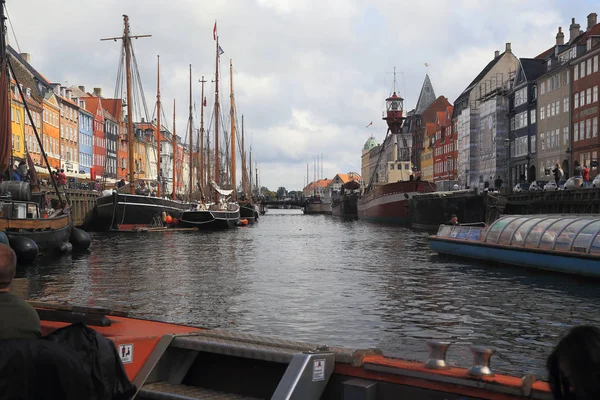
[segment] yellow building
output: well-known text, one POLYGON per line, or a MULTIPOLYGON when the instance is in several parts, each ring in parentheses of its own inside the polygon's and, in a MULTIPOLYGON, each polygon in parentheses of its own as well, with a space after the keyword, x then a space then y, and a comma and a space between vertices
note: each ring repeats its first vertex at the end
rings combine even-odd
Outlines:
POLYGON ((11 114, 12 136, 12 155, 17 160, 24 160, 25 156, 25 129, 24 106, 21 100, 21 97, 16 86, 13 81, 11 85, 11 114))
POLYGON ((421 163, 422 179, 426 181, 433 181, 434 175, 434 167, 433 148, 435 133, 435 124, 431 122, 427 122, 426 127, 425 134, 423 140, 423 149, 421 153, 421 163))

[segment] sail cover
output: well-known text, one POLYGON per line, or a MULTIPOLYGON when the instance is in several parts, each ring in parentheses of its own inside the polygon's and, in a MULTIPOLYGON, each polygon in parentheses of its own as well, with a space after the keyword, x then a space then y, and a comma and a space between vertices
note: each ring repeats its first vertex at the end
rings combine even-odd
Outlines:
POLYGON ((225 190, 220 188, 215 182, 211 180, 211 185, 215 191, 224 196, 228 196, 232 194, 233 190, 225 190))
MULTIPOLYGON (((0 176, 4 175, 8 168, 12 149, 12 136, 10 114, 10 109, 8 89, 8 69, 5 60, 0 67, 1 68, 0 79, 0 176)), ((9 170, 9 176, 11 175, 9 170)))

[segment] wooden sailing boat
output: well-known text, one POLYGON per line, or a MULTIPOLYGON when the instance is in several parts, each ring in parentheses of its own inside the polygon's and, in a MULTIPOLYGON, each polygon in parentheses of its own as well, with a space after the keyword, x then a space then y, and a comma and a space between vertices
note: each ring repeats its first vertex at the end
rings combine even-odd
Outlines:
MULTIPOLYGON (((180 221, 187 226, 195 226, 202 230, 231 228, 240 224, 240 208, 238 204, 232 201, 232 194, 235 195, 234 190, 224 190, 219 187, 219 176, 220 172, 219 163, 219 85, 219 68, 220 48, 218 42, 218 37, 215 33, 216 47, 216 52, 215 107, 215 158, 214 179, 209 182, 215 196, 215 203, 208 206, 205 204, 199 204, 195 210, 183 212, 180 221)), ((235 164, 235 159, 233 154, 232 159, 232 171, 235 164)))
MULTIPOLYGON (((129 165, 129 183, 118 190, 98 198, 96 207, 92 211, 93 228, 99 230, 135 231, 151 228, 163 228, 170 227, 170 221, 180 218, 183 212, 191 208, 190 203, 180 201, 176 199, 176 181, 174 173, 173 180, 173 194, 171 199, 163 197, 159 181, 156 195, 150 193, 148 186, 155 180, 139 179, 135 178, 133 111, 132 64, 134 69, 138 68, 132 61, 132 38, 148 37, 151 35, 142 35, 134 36, 130 35, 129 19, 124 15, 124 32, 122 37, 110 38, 101 40, 122 40, 125 56, 125 64, 127 95, 127 120, 129 165)), ((160 182, 160 153, 161 127, 160 120, 161 112, 160 89, 160 66, 158 63, 157 94, 157 127, 153 133, 158 145, 158 178, 160 182)), ((174 159, 177 151, 175 131, 173 135, 174 159)))
MULTIPOLYGON (((0 186, 0 236, 6 235, 17 256, 20 263, 33 261, 39 253, 64 252, 69 253, 74 247, 78 249, 87 249, 90 244, 89 236, 83 231, 74 228, 67 198, 62 195, 50 168, 47 156, 41 141, 24 93, 7 52, 5 19, 5 0, 0 0, 0 7, 0 174, 2 182, 0 186), (12 148, 12 129, 10 117, 10 99, 13 94, 10 89, 9 69, 14 80, 16 88, 30 122, 49 172, 50 178, 59 200, 51 208, 47 207, 44 193, 31 193, 30 182, 13 181, 12 148), (69 243, 73 232, 79 233, 72 238, 73 244, 69 243), (80 241, 82 234, 84 240, 80 241)), ((34 163, 28 153, 27 158, 29 173, 29 179, 32 185, 38 187, 34 163)))

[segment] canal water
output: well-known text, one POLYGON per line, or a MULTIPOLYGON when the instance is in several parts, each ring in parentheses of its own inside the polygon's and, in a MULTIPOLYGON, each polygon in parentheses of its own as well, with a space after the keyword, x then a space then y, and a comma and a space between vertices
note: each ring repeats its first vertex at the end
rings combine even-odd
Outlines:
POLYGON ((331 216, 303 215, 297 210, 270 210, 257 225, 213 233, 187 232, 124 234, 96 234, 89 254, 42 260, 36 265, 19 268, 18 277, 28 277, 32 299, 128 310, 134 316, 156 320, 269 335, 314 343, 366 348, 377 347, 392 356, 426 361, 428 339, 453 341, 447 354, 453 365, 470 366, 469 345, 491 345, 497 352, 491 361, 494 371, 521 375, 529 372, 545 377, 545 359, 561 334, 571 326, 586 323, 600 324, 600 284, 567 276, 528 271, 518 268, 492 266, 440 257, 429 251, 426 234, 395 227, 384 227, 356 221, 343 222, 331 216))

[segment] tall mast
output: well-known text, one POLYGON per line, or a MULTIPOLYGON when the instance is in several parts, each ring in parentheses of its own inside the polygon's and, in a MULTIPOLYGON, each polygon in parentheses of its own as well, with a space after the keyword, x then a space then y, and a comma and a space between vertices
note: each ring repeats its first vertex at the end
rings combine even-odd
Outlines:
POLYGON ((200 146, 199 150, 200 154, 200 181, 201 191, 203 195, 205 184, 205 172, 204 168, 205 164, 204 153, 204 105, 205 107, 204 100, 204 84, 206 81, 202 75, 201 84, 201 109, 200 132, 200 137, 199 142, 200 146))
POLYGON ((193 188, 193 165, 194 167, 193 158, 193 138, 192 134, 193 128, 192 130, 193 125, 192 106, 192 74, 191 63, 189 69, 190 74, 189 87, 189 197, 190 201, 193 188))
POLYGON ((123 15, 124 23, 124 33, 122 37, 117 37, 104 39, 100 39, 103 41, 110 40, 115 40, 122 39, 125 52, 126 76, 127 98, 127 113, 128 145, 128 162, 130 186, 130 194, 134 194, 135 167, 134 160, 134 146, 133 123, 133 119, 132 104, 133 100, 131 70, 131 38, 136 38, 151 37, 151 35, 142 35, 130 36, 130 32, 129 19, 127 15, 123 15))
POLYGON ((246 166, 246 159, 244 131, 244 115, 242 114, 241 118, 242 118, 241 122, 242 130, 241 142, 242 172, 242 193, 246 194, 247 193, 246 166))
MULTIPOLYGON (((218 134, 219 130, 219 90, 218 86, 219 80, 219 52, 218 35, 216 38, 216 65, 215 94, 216 92, 215 101, 215 142, 214 146, 215 150, 215 159, 214 178, 215 184, 219 185, 219 138, 218 134)), ((219 193, 215 191, 215 202, 218 203, 219 199, 219 193)))
POLYGON ((177 147, 176 124, 176 101, 174 98, 173 105, 174 103, 173 110, 173 131, 172 136, 173 158, 173 186, 172 199, 175 200, 176 198, 176 188, 177 184, 176 179, 176 168, 177 162, 176 164, 177 154, 177 147))
POLYGON ((235 104, 233 86, 232 63, 232 59, 230 59, 230 100, 231 108, 230 112, 231 126, 231 188, 233 191, 233 200, 236 200, 237 196, 237 191, 236 187, 237 183, 236 178, 236 159, 235 138, 236 140, 235 131, 235 104))
POLYGON ((159 183, 157 191, 157 197, 160 198, 161 196, 162 177, 161 170, 161 113, 160 80, 160 57, 161 56, 157 55, 157 110, 157 131, 156 135, 157 145, 158 174, 159 179, 159 183))
POLYGON ((249 176, 250 180, 249 185, 249 191, 251 198, 253 194, 253 187, 252 160, 252 147, 250 143, 249 152, 249 176))

